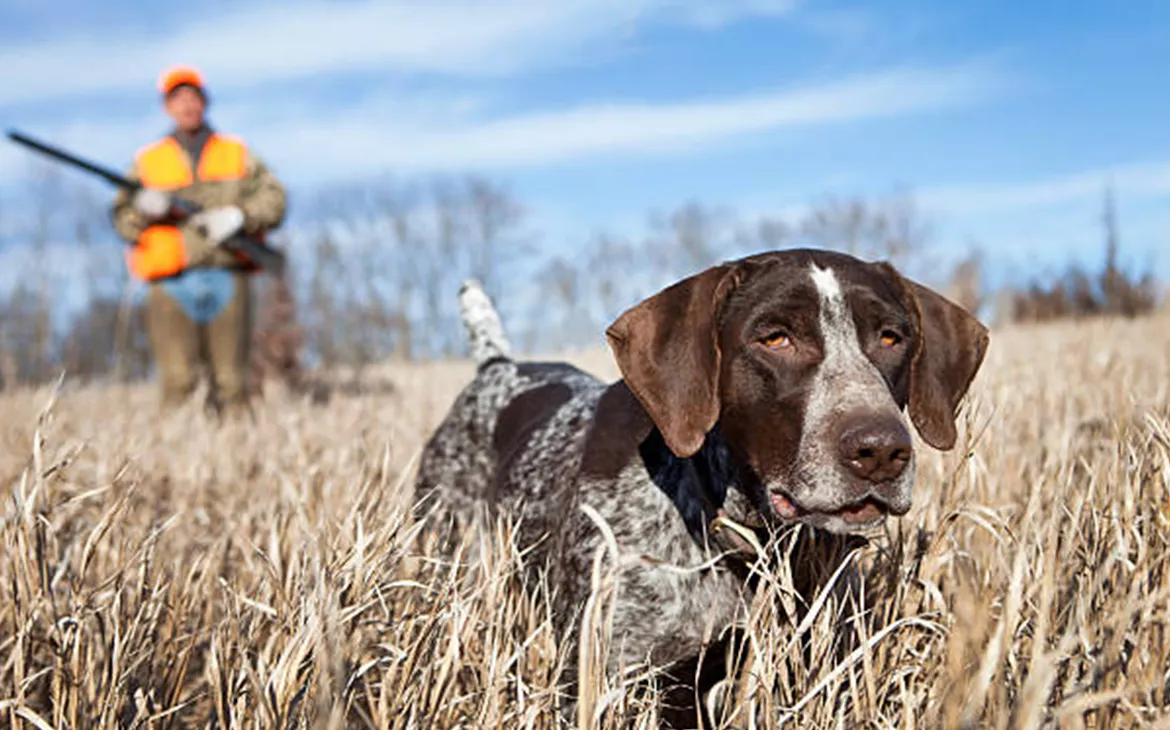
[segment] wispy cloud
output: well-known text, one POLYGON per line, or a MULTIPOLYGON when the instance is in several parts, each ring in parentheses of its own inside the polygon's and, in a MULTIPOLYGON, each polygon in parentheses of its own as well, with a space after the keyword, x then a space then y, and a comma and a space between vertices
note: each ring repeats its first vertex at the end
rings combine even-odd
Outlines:
MULTIPOLYGON (((594 160, 600 155, 650 156, 692 154, 744 136, 778 132, 810 126, 847 123, 939 110, 974 103, 1003 90, 1001 76, 977 64, 943 68, 909 68, 855 76, 815 85, 744 95, 654 104, 631 102, 596 103, 537 112, 488 115, 482 102, 471 98, 413 104, 401 98, 374 97, 356 105, 307 110, 302 114, 257 115, 253 106, 224 107, 214 115, 221 125, 257 140, 257 149, 288 174, 315 179, 377 173, 390 168, 400 173, 485 169, 502 170, 594 160)), ((114 155, 127 161, 135 146, 158 133, 162 121, 140 120, 121 122, 79 122, 44 131, 60 144, 83 144, 93 155, 114 155)))
POLYGON ((958 216, 970 216, 1024 209, 1062 205, 1100 198, 1107 185, 1112 185, 1118 196, 1139 198, 1170 195, 1170 159, 1126 164, 1083 171, 1071 174, 1020 182, 1004 182, 987 184, 945 185, 925 187, 916 193, 917 200, 925 207, 947 215, 958 216))
MULTIPOLYGON (((1087 211, 1090 217, 1098 215, 1100 202, 1107 187, 1111 187, 1120 204, 1148 205, 1170 196, 1170 159, 1155 159, 1094 168, 1025 180, 1003 180, 974 183, 925 183, 905 190, 921 213, 933 219, 963 222, 1002 221, 1021 213, 1033 220, 1047 221, 1067 216, 1069 209, 1087 211)), ((754 217, 766 217, 795 222, 803 218, 817 201, 757 195, 741 202, 741 209, 754 217)), ((846 176, 839 185, 829 177, 817 185, 818 189, 832 192, 840 197, 875 194, 867 185, 858 190, 859 181, 846 176)))
POLYGON ((501 0, 433 0, 429 2, 388 2, 384 0, 289 0, 218 9, 214 17, 190 21, 173 31, 131 26, 104 29, 55 40, 9 41, 0 53, 0 105, 65 97, 79 93, 131 91, 150 87, 161 67, 178 61, 200 65, 219 89, 234 89, 330 74, 360 72, 437 74, 479 78, 582 61, 596 54, 583 52, 609 47, 645 24, 662 23, 712 29, 746 17, 781 17, 792 10, 793 0, 501 0))
POLYGON ((716 29, 745 18, 774 18, 787 17, 797 9, 798 3, 794 0, 668 0, 660 3, 659 15, 690 26, 707 29, 716 29))
POLYGON ((925 215, 938 222, 950 245, 963 246, 973 241, 993 255, 1004 272, 1058 272, 1074 261, 1095 267, 1101 259, 1103 196, 1107 186, 1112 187, 1118 209, 1123 258, 1127 265, 1152 266, 1160 277, 1170 276, 1170 248, 1164 244, 1170 233, 1164 202, 1170 195, 1170 158, 1087 169, 1077 172, 1021 181, 925 186, 914 194, 925 215))
MULTIPOLYGON (((402 130, 401 144, 386 146, 386 160, 368 160, 405 169, 455 168, 469 166, 511 167, 565 162, 605 154, 657 155, 697 150, 738 136, 818 125, 841 123, 903 115, 971 103, 999 90, 997 79, 980 69, 964 67, 953 69, 912 69, 866 75, 810 87, 733 97, 657 104, 626 103, 596 104, 563 110, 505 117, 468 125, 402 130)), ((353 165, 360 164, 385 129, 359 122, 347 128, 343 117, 318 126, 289 131, 295 138, 324 145, 338 138, 336 131, 341 127, 353 165)), ((332 150, 344 156, 347 150, 332 150)))

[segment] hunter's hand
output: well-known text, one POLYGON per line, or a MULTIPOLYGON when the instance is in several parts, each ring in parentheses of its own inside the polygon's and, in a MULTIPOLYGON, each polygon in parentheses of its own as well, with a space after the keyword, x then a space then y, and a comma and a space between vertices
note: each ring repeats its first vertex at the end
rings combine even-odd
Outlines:
POLYGON ((218 246, 239 233, 245 222, 245 217, 242 209, 237 206, 229 205, 209 209, 192 216, 192 222, 203 234, 211 245, 218 246))
POLYGON ((137 212, 150 221, 158 221, 166 218, 173 205, 173 199, 170 194, 162 190, 147 188, 141 188, 133 194, 132 205, 137 212))

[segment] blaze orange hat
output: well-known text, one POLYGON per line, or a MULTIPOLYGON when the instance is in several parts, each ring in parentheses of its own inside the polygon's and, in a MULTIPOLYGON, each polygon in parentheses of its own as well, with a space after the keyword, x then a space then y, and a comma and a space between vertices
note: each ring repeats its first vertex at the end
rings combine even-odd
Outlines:
POLYGON ((160 92, 164 97, 168 95, 178 87, 184 85, 192 86, 203 94, 206 95, 205 83, 202 74, 194 67, 180 65, 171 67, 163 71, 158 80, 158 87, 160 92))

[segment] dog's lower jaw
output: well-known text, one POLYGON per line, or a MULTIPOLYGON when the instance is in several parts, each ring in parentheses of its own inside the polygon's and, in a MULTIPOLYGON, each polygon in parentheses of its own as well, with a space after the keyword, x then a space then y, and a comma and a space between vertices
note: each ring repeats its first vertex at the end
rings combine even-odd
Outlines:
POLYGON ((915 465, 912 459, 908 468, 894 479, 874 482, 859 479, 830 467, 816 470, 798 469, 791 472, 771 475, 761 481, 762 510, 774 521, 784 524, 801 524, 835 534, 867 534, 881 528, 889 518, 902 516, 910 512, 915 478, 915 465))
POLYGON ((784 524, 801 524, 835 534, 868 534, 879 528, 891 517, 904 515, 908 510, 909 504, 903 505, 900 501, 892 505, 871 497, 866 497, 858 501, 827 509, 810 508, 803 505, 781 489, 773 487, 768 490, 768 499, 772 517, 784 524))
POLYGON ((799 520, 804 524, 831 534, 843 536, 868 536, 883 526, 889 517, 888 513, 881 512, 874 517, 864 521, 850 520, 836 514, 812 513, 803 517, 799 520))

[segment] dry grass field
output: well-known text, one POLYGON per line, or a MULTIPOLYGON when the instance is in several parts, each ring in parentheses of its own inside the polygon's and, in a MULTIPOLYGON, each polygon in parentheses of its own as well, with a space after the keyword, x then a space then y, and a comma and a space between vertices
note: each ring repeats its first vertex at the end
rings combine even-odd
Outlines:
MULTIPOLYGON (((484 541, 475 564, 430 557, 426 529, 409 520, 409 472, 418 447, 471 371, 466 364, 386 367, 394 392, 337 398, 325 408, 272 395, 262 404, 256 425, 214 427, 195 409, 163 418, 154 415, 152 387, 43 390, 0 396, 0 725, 21 728, 361 728, 553 728, 560 653, 538 593, 527 592, 517 569, 524 559, 503 526, 484 541)), ((837 659, 829 629, 841 607, 818 602, 799 628, 807 643, 795 642, 793 627, 771 618, 787 600, 784 575, 773 576, 752 617, 753 662, 725 728, 1170 728, 1170 318, 1139 321, 1049 325, 995 331, 985 367, 974 386, 959 434, 968 447, 921 457, 915 508, 857 556, 871 578, 859 649, 837 659)), ((582 706, 601 712, 604 726, 654 727, 646 689, 633 678, 595 676, 582 706)), ((607 352, 574 359, 606 377, 615 375, 607 352)))

